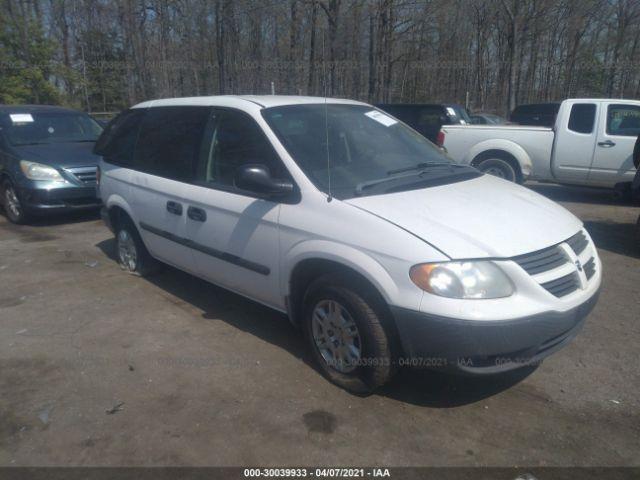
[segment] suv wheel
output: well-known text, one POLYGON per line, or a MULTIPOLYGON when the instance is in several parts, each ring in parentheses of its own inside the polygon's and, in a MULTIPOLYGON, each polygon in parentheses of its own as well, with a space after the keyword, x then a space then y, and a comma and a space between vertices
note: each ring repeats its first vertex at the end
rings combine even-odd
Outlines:
POLYGON ((158 261, 151 256, 144 245, 135 227, 131 221, 127 219, 119 223, 116 232, 116 250, 118 261, 122 269, 130 273, 142 276, 146 276, 156 272, 158 268, 158 261))
POLYGON ((498 158, 489 158, 479 163, 477 168, 484 173, 513 182, 517 182, 517 176, 513 167, 505 160, 498 158))
POLYGON ((24 224, 27 220, 27 216, 21 203, 14 186, 9 180, 5 180, 2 184, 2 202, 8 219, 13 223, 18 224, 24 224))
POLYGON ((327 275, 313 282, 307 291, 304 304, 304 328, 306 338, 313 356, 323 373, 330 381, 352 393, 361 394, 369 394, 389 380, 393 372, 391 350, 387 336, 381 322, 381 310, 364 289, 348 285, 338 275, 327 275))

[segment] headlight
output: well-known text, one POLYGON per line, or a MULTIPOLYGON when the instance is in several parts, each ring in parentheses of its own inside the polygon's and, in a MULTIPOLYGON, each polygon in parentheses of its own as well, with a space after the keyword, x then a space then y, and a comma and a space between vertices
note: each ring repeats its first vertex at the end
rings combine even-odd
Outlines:
POLYGON ((66 181, 54 167, 24 160, 20 160, 20 164, 21 170, 26 177, 32 180, 40 180, 58 182, 64 182, 66 181))
POLYGON ((445 297, 463 299, 486 299, 507 297, 513 294, 514 290, 513 284, 503 271, 491 261, 467 261, 465 262, 451 262, 431 264, 419 264, 410 269, 410 279, 420 288, 430 293, 445 297))

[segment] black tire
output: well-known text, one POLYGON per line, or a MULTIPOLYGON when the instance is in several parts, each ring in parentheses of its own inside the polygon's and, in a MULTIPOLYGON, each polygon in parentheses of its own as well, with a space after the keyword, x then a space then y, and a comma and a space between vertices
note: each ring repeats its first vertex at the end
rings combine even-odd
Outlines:
POLYGON ((507 160, 496 157, 490 157, 477 162, 477 168, 484 173, 498 177, 515 183, 518 182, 518 176, 514 168, 507 160))
POLYGON ((116 243, 116 256, 119 264, 122 269, 130 273, 143 277, 149 276, 158 272, 160 268, 160 263, 150 255, 143 242, 133 222, 127 217, 121 217, 117 223, 115 231, 116 243))
POLYGON ((341 275, 327 274, 314 281, 308 288, 304 298, 303 321, 304 334, 313 357, 325 377, 333 383, 352 393, 363 395, 372 393, 375 389, 386 383, 393 376, 394 370, 391 345, 381 320, 384 310, 366 287, 357 286, 359 282, 349 282, 341 275), (360 361, 352 363, 353 370, 348 372, 340 371, 337 366, 331 365, 323 356, 314 338, 312 318, 317 307, 328 301, 338 302, 353 320, 357 328, 360 342, 360 361))
POLYGON ((17 224, 26 224, 29 220, 29 215, 25 212, 24 208, 15 188, 9 179, 5 179, 2 183, 0 190, 2 197, 2 203, 6 215, 10 222, 17 224))

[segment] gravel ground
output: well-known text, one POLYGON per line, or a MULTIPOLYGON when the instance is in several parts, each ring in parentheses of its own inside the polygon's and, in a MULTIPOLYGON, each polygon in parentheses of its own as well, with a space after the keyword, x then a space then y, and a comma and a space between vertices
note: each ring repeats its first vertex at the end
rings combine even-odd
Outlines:
POLYGON ((605 269, 602 296, 580 336, 538 368, 487 379, 460 378, 427 371, 402 371, 391 384, 368 398, 354 397, 326 382, 310 363, 298 334, 282 315, 171 268, 148 280, 122 273, 113 259, 113 237, 94 214, 68 217, 17 228, 0 216, 0 466, 13 465, 319 465, 542 466, 640 466, 640 378, 638 366, 640 319, 640 252, 632 237, 640 209, 611 202, 610 192, 534 184, 536 190, 562 203, 584 221, 600 250, 605 269))

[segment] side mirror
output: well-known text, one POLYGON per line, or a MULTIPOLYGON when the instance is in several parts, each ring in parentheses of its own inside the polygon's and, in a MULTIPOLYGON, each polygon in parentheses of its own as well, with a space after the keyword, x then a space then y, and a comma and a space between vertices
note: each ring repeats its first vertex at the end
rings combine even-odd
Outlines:
POLYGON ((294 189, 293 183, 289 181, 276 179, 272 178, 267 167, 260 164, 239 166, 237 171, 235 181, 237 187, 246 190, 270 196, 283 196, 292 193, 294 189))

